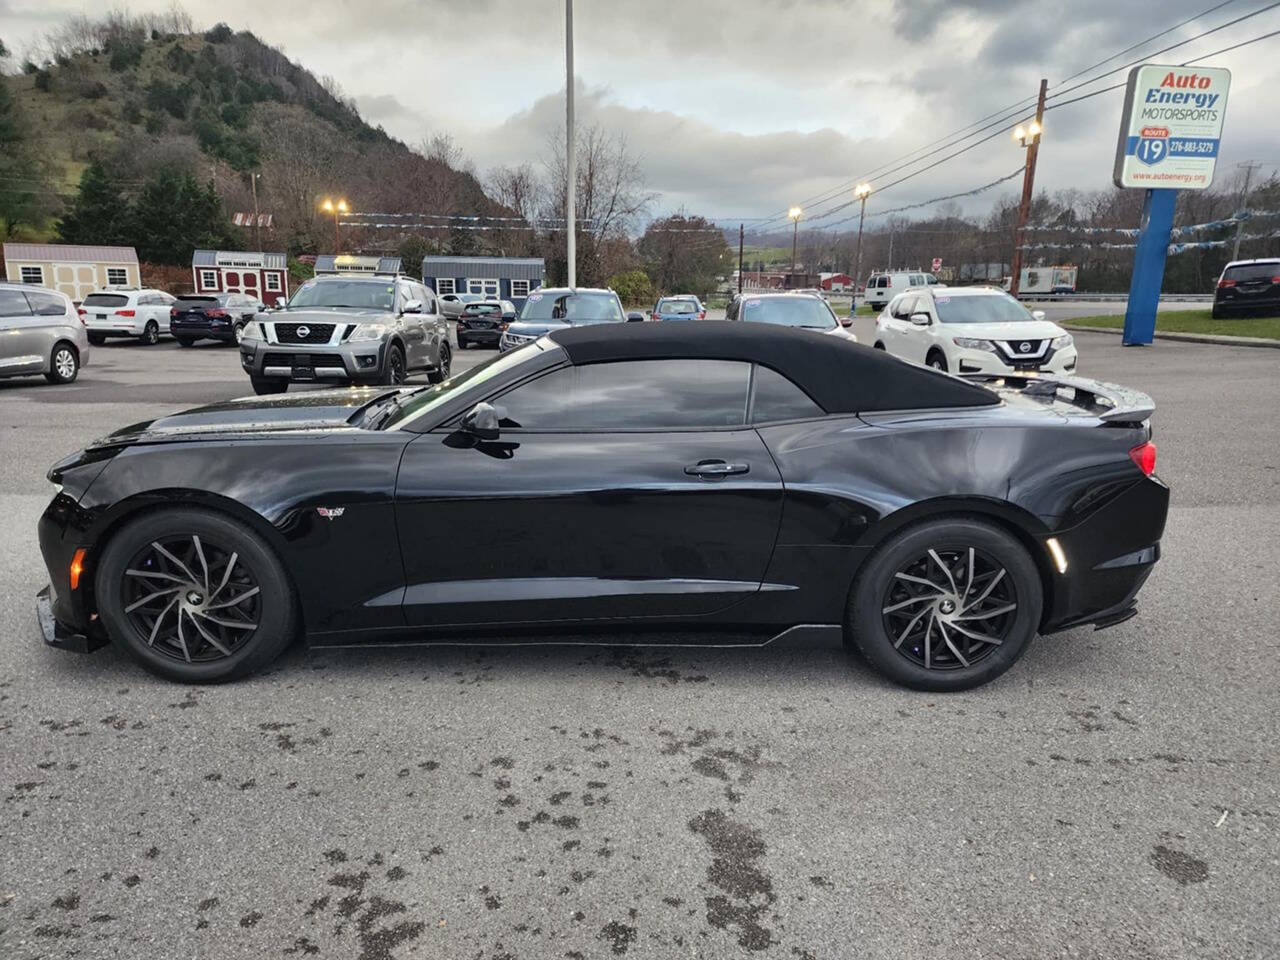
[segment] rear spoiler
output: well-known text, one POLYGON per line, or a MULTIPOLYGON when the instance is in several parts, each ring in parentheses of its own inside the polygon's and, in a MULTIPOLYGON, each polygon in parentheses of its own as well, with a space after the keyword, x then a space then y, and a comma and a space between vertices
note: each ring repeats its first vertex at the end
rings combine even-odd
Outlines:
POLYGON ((962 378, 987 387, 998 393, 1011 390, 1025 397, 1038 399, 1048 404, 1063 403, 1110 424, 1132 424, 1144 422, 1154 413, 1155 405, 1151 397, 1141 392, 1119 385, 1088 379, 1064 376, 1041 375, 967 374, 962 378))

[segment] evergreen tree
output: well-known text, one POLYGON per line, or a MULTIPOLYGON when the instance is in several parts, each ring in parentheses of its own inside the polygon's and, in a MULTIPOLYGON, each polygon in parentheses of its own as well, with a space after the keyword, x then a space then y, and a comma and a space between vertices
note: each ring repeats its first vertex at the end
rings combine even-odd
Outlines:
POLYGON ((230 226, 212 182, 202 187, 191 174, 166 169, 145 185, 135 205, 134 220, 139 258, 147 262, 188 265, 196 248, 217 248, 231 242, 230 226))
POLYGON ((57 211, 57 199, 49 183, 46 168, 29 135, 29 125, 11 93, 6 80, 0 75, 0 236, 10 237, 18 223, 35 224, 57 211))
POLYGON ((57 227, 60 238, 66 243, 103 245, 128 245, 132 233, 131 214, 127 199, 112 180, 103 166, 95 161, 82 173, 78 193, 70 208, 58 222, 57 227))

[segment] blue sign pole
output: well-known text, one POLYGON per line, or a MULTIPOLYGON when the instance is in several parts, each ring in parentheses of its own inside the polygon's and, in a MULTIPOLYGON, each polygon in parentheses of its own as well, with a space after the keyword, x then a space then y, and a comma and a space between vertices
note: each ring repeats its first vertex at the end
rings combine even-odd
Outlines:
POLYGON ((1166 258, 1173 221, 1177 191, 1173 189, 1148 189, 1145 196, 1134 260, 1130 291, 1126 309, 1122 340, 1124 345, 1146 345, 1153 341, 1166 258))

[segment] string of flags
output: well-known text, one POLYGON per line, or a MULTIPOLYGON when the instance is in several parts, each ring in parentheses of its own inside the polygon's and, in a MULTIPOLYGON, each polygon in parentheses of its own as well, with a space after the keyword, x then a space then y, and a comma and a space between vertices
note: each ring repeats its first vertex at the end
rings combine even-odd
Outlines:
MULTIPOLYGON (((1174 238, 1198 232, 1224 229, 1236 226, 1249 220, 1280 216, 1280 211, 1259 211, 1243 210, 1228 218, 1172 228, 1170 236, 1174 238)), ((1070 225, 1044 224, 1033 224, 1027 226, 1027 230, 1050 231, 1087 235, 1111 234, 1123 237, 1137 237, 1140 231, 1136 228, 1076 226, 1070 225)), ((1074 246, 1072 243, 1061 246, 1074 246)))
MULTIPOLYGON (((1124 243, 1102 242, 1098 243, 1038 242, 1020 245, 1021 250, 1052 249, 1072 249, 1085 248, 1110 250, 1121 249, 1134 249, 1137 243, 1124 243)), ((1234 245, 1236 237, 1226 239, 1170 243, 1167 249, 1169 256, 1199 249, 1216 249, 1234 245)), ((1280 239, 1280 228, 1269 233, 1249 234, 1242 235, 1239 239, 1243 242, 1270 239, 1280 239)))

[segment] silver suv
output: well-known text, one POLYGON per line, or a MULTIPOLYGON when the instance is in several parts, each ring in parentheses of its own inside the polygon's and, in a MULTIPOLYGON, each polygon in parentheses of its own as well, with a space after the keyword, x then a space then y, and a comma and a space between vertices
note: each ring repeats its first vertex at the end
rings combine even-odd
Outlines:
POLYGON ((89 344, 84 324, 70 298, 60 292, 25 284, 0 283, 0 377, 43 375, 50 383, 65 384, 75 380, 82 365, 88 362, 89 344))
POLYGON ((434 294, 420 282, 399 275, 349 276, 335 275, 315 278, 304 283, 285 305, 246 325, 240 344, 241 361, 256 394, 274 394, 286 391, 290 382, 344 382, 374 384, 401 384, 413 371, 425 371, 430 382, 437 383, 447 378, 452 364, 449 331, 434 294))

